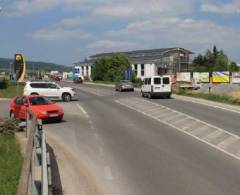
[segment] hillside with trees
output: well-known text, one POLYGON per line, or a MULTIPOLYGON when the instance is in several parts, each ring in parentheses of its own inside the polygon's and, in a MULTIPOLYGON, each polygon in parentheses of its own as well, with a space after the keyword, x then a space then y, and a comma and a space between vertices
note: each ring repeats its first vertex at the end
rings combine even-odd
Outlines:
POLYGON ((236 63, 235 62, 231 62, 228 57, 224 52, 223 50, 218 50, 216 46, 214 46, 212 50, 207 50, 204 55, 200 54, 196 57, 195 57, 193 61, 192 68, 193 71, 202 72, 224 71, 231 71, 229 72, 237 71, 238 69, 238 67, 236 63))
MULTIPOLYGON (((72 67, 70 67, 53 63, 44 62, 40 62, 28 61, 26 62, 27 66, 27 71, 31 72, 32 71, 37 71, 35 70, 44 71, 56 70, 63 71, 71 71, 72 69, 72 67)), ((13 59, 4 58, 0 58, 0 69, 3 70, 9 70, 11 67, 13 70, 13 59)))

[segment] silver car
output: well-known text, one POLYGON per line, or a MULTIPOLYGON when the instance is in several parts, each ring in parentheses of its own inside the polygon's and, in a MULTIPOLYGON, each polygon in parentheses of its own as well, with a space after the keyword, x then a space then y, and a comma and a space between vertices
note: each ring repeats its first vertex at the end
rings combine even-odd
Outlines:
POLYGON ((127 80, 119 80, 121 81, 117 81, 115 85, 115 90, 118 91, 122 92, 123 91, 134 91, 134 88, 133 83, 127 80))

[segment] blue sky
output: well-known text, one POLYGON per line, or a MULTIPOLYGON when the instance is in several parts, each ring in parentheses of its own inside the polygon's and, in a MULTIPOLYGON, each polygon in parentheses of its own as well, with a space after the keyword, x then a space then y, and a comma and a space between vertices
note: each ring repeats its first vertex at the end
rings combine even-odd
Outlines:
POLYGON ((6 57, 13 58, 14 53, 21 52, 30 60, 45 61, 58 63, 68 65, 81 60, 90 55, 103 52, 170 47, 183 47, 197 53, 203 52, 214 45, 222 49, 228 54, 231 59, 240 63, 240 0, 133 0, 0 0, 0 29, 0 57, 6 57))

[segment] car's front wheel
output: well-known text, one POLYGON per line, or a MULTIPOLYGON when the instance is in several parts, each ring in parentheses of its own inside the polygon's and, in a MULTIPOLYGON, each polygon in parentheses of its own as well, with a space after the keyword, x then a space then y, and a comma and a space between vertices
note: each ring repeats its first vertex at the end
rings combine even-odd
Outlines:
POLYGON ((64 93, 62 96, 62 100, 65 102, 67 102, 71 101, 71 95, 68 93, 64 93))

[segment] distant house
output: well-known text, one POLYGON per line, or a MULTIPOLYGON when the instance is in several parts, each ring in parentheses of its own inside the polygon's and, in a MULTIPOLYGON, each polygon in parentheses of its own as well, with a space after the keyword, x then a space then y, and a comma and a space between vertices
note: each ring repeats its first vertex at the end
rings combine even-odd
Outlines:
MULTIPOLYGON (((131 64, 132 64, 132 68, 135 72, 138 78, 142 78, 150 76, 166 74, 172 74, 177 72, 181 72, 188 71, 190 59, 190 55, 194 53, 183 48, 163 48, 161 49, 142 50, 123 52, 119 52, 124 54, 128 57, 131 64)), ((81 73, 83 77, 91 77, 91 70, 95 60, 106 57, 110 57, 113 53, 104 53, 100 54, 97 54, 89 57, 89 59, 82 62, 79 62, 75 64, 79 68, 81 73)))

